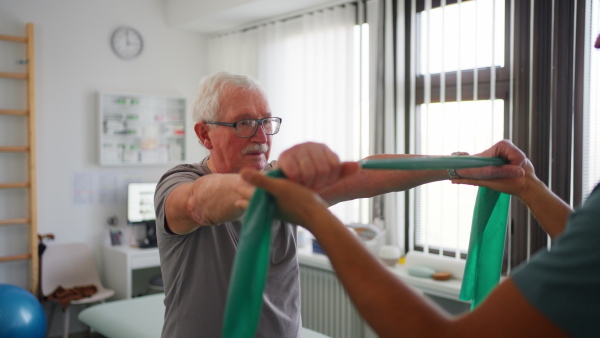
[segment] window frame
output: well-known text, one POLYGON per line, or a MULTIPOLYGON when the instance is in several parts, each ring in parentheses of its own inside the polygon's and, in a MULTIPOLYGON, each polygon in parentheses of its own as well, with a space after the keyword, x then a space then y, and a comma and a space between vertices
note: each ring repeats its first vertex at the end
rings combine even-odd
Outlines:
MULTIPOLYGON (((587 7, 592 4, 588 1, 577 1, 573 0, 545 2, 529 0, 505 0, 505 61, 510 60, 513 52, 512 63, 506 61, 504 67, 496 67, 496 98, 505 99, 505 135, 527 154, 536 169, 536 175, 562 199, 574 206, 581 204, 582 188, 582 138, 584 101, 585 39, 575 40, 576 36, 585 36, 587 7), (509 94, 511 79, 513 83, 512 98, 509 94)), ((534 253, 551 245, 548 236, 523 204, 512 198, 509 228, 507 232, 507 248, 503 270, 509 274, 511 267, 528 259, 534 253)), ((415 82, 415 111, 423 101, 424 76, 411 79, 411 58, 407 57, 404 63, 405 71, 404 84, 406 98, 411 96, 411 80, 415 82)), ((418 26, 412 23, 411 7, 414 2, 417 12, 424 10, 425 0, 408 1, 404 2, 405 36, 403 36, 405 50, 410 51, 416 44, 411 42, 411 29, 418 26)), ((413 148, 415 119, 411 114, 398 111, 398 118, 404 119, 405 128, 397 132, 405 136, 405 152, 409 153, 413 148)), ((411 232, 408 226, 416 216, 411 206, 411 191, 405 192, 404 209, 404 246, 409 249, 411 232)), ((490 69, 480 69, 478 71, 478 99, 489 97, 489 85, 490 69), (481 83, 487 81, 487 89, 481 83)), ((439 102, 440 74, 430 74, 431 84, 430 103, 439 102)), ((472 71, 461 70, 463 88, 473 88, 472 71)), ((445 102, 456 101, 456 91, 445 90, 445 102)), ((446 72, 446 83, 456 83, 456 72, 446 72)), ((462 91, 461 100, 473 99, 473 93, 467 89, 462 91)), ((408 113, 412 109, 410 100, 406 100, 403 109, 408 113)), ((441 0, 431 0, 431 8, 441 7, 441 0)), ((445 0, 446 5, 455 4, 457 0, 445 0)), ((441 254, 454 256, 455 252, 445 251, 441 254)), ((436 254, 440 253, 430 248, 429 253, 436 254)))
MULTIPOLYGON (((509 54, 510 50, 510 8, 505 5, 504 54, 504 67, 485 67, 477 68, 477 100, 491 100, 491 87, 490 83, 493 69, 496 77, 494 99, 501 99, 505 100, 504 111, 504 138, 509 138, 509 120, 510 105, 509 96, 510 74, 509 54)), ((409 226, 417 223, 416 206, 418 197, 416 192, 411 192, 408 198, 407 215, 405 231, 405 247, 410 248, 409 240, 412 235, 414 242, 413 249, 424 252, 425 247, 416 243, 417 230, 410 231, 409 226)), ((475 69, 462 69, 461 74, 461 101, 469 101, 474 99, 475 69)), ((457 101, 456 84, 459 71, 445 71, 445 88, 444 99, 445 103, 457 101)), ((416 117, 419 113, 421 104, 425 104, 425 75, 416 73, 415 84, 415 121, 409 121, 416 127, 416 117)), ((429 103, 441 103, 442 76, 440 72, 428 74, 430 83, 429 94, 429 103)), ((435 246, 428 246, 426 253, 451 257, 456 257, 456 251, 445 248, 441 254, 440 249, 435 246)), ((416 0, 416 7, 417 14, 425 10, 425 0, 416 0)), ((404 131, 409 135, 411 141, 417 142, 416 128, 404 131)), ((442 4, 440 0, 431 0, 431 9, 439 8, 442 4)), ((408 0, 406 9, 408 26, 410 28, 410 5, 408 0)), ((414 59, 418 70, 418 60, 419 60, 417 43, 412 44, 417 50, 414 59)), ((411 36, 410 29, 406 31, 406 40, 410 42, 411 36)), ((457 4, 457 0, 447 0, 446 5, 457 4)), ((467 252, 460 252, 461 259, 466 259, 467 252)), ((414 108, 408 103, 405 111, 409 111, 414 108)), ((418 30, 418 17, 414 27, 418 30)), ((409 81, 406 87, 410 90, 409 81)), ((410 73, 406 79, 410 81, 410 73)), ((413 66, 408 63, 408 68, 413 66)), ((417 31, 415 36, 419 36, 417 31)))

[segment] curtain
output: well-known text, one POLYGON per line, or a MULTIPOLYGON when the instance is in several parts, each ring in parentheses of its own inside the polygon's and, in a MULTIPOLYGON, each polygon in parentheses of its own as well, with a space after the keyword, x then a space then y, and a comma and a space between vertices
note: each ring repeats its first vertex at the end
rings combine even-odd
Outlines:
MULTIPOLYGON (((368 20, 371 25, 371 37, 376 47, 371 50, 373 81, 371 88, 372 105, 371 124, 371 147, 370 152, 375 154, 390 153, 405 153, 404 132, 404 117, 396 112, 404 110, 404 89, 403 82, 398 80, 404 78, 404 53, 398 51, 397 46, 404 44, 404 0, 373 0, 366 3, 368 20)), ((378 224, 386 230, 387 241, 404 249, 405 197, 405 193, 392 193, 374 197, 372 203, 373 217, 378 224)))
POLYGON ((583 131, 583 164, 582 173, 583 178, 581 195, 585 200, 596 184, 600 182, 600 145, 600 136, 597 131, 600 127, 600 74, 600 51, 593 48, 594 43, 600 31, 600 1, 592 1, 590 5, 589 13, 590 29, 584 34, 587 36, 584 48, 586 49, 585 53, 589 58, 589 63, 590 71, 584 73, 586 86, 584 102, 587 103, 584 114, 583 131))
MULTIPOLYGON (((283 119, 280 132, 274 136, 271 159, 277 159, 283 150, 300 143, 309 141, 324 143, 344 160, 358 160, 366 155, 360 146, 361 140, 367 132, 361 124, 361 116, 369 113, 361 108, 360 65, 360 37, 357 26, 357 3, 348 3, 264 24, 254 27, 213 37, 209 41, 209 72, 224 70, 229 72, 249 75, 258 79, 264 87, 268 97, 272 114, 283 119)), ((333 207, 332 211, 345 222, 360 222, 360 208, 352 201, 333 207)))
MULTIPOLYGON (((431 155, 448 155, 455 151, 477 152, 486 149, 505 137, 505 115, 508 88, 502 83, 507 83, 508 71, 504 61, 505 51, 505 13, 504 0, 450 1, 414 0, 409 3, 411 24, 410 49, 411 54, 409 86, 410 90, 409 121, 405 130, 410 136, 410 152, 431 155)), ((474 187, 452 185, 448 180, 421 186, 411 191, 410 210, 415 215, 409 218, 412 233, 409 233, 409 248, 428 253, 460 258, 468 250, 472 211, 477 191, 474 187)))
MULTIPOLYGON (((594 159, 592 140, 583 140, 592 135, 594 116, 591 85, 589 56, 594 26, 593 1, 566 0, 562 1, 510 0, 411 0, 407 5, 406 18, 410 20, 411 58, 408 80, 411 96, 407 111, 413 109, 407 131, 416 136, 410 140, 418 153, 447 154, 455 150, 474 152, 483 150, 503 136, 509 138, 528 155, 536 169, 536 175, 564 200, 576 207, 592 186, 581 183, 586 169, 585 158, 594 159), (466 142, 471 137, 488 144, 466 142), (440 135, 444 142, 433 142, 440 135)), ((465 195, 442 195, 433 190, 444 183, 427 184, 417 189, 410 210, 416 214, 410 217, 413 233, 409 233, 409 247, 431 253, 461 257, 468 242, 468 228, 460 229, 470 220, 455 212, 467 204, 465 195)), ((507 241, 506 273, 536 252, 551 245, 550 239, 524 205, 513 198, 507 241)))

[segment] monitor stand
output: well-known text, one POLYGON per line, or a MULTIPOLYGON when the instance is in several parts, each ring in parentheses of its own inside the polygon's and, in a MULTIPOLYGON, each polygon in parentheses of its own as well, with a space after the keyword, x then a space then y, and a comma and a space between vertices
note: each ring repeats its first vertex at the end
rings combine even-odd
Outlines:
POLYGON ((152 248, 157 247, 156 226, 156 222, 154 221, 147 221, 146 223, 145 221, 146 231, 146 236, 141 242, 140 240, 139 247, 142 248, 152 248))

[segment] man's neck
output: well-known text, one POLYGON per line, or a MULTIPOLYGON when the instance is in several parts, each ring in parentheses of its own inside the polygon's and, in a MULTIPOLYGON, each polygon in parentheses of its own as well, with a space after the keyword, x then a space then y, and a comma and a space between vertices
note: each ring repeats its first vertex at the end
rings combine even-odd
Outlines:
POLYGON ((207 161, 207 165, 209 169, 212 173, 218 173, 218 170, 217 172, 216 168, 213 163, 212 158, 213 157, 209 157, 209 159, 207 161))
MULTIPOLYGON (((224 172, 219 170, 215 165, 213 161, 213 157, 211 156, 210 155, 206 163, 206 164, 211 172, 211 173, 215 174, 216 173, 231 173, 229 172, 224 172)), ((270 162, 266 162, 268 163, 260 170, 263 171, 272 169, 270 162)))

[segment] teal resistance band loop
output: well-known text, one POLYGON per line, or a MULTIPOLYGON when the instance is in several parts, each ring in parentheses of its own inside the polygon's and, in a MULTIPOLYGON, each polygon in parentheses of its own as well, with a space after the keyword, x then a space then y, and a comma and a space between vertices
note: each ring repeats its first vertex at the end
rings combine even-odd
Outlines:
MULTIPOLYGON (((471 301, 471 310, 478 306, 494 287, 499 283, 500 277, 510 196, 481 186, 478 191, 473 217, 468 254, 461 288, 460 299, 466 301, 471 301)), ((425 170, 471 168, 505 164, 509 161, 500 158, 456 156, 458 157, 414 157, 395 159, 367 160, 361 161, 362 169, 397 169, 412 170, 427 169, 425 170)))
POLYGON ((471 310, 478 306, 499 282, 503 255, 510 196, 496 191, 480 187, 478 191, 473 217, 468 254, 459 298, 464 301, 471 301, 471 310))
POLYGON ((359 162, 363 169, 381 169, 404 170, 426 170, 449 169, 456 169, 471 168, 502 165, 509 162, 501 158, 493 157, 457 156, 445 156, 443 157, 411 157, 391 159, 379 159, 363 160, 359 162))
MULTIPOLYGON (((262 306, 262 297, 266 281, 269 265, 269 260, 271 245, 271 233, 273 217, 276 205, 272 196, 262 189, 257 187, 245 215, 237 252, 234 262, 228 293, 223 328, 223 337, 228 338, 255 337, 262 306)), ((284 177, 282 170, 274 170, 266 175, 273 177, 284 177)))
MULTIPOLYGON (((275 209, 273 197, 261 189, 257 188, 250 202, 244 221, 230 282, 223 326, 223 338, 254 337, 260 316, 262 304, 262 295, 264 290, 269 264, 272 221, 275 209)), ((495 198, 489 194, 500 194, 480 187, 475 209, 475 215, 480 215, 478 211, 480 205, 487 206, 480 216, 474 216, 472 233, 463 286, 465 290, 465 280, 470 280, 471 289, 476 290, 474 301, 476 305, 498 283, 505 235, 498 233, 500 227, 505 229, 508 206, 508 196, 495 199, 504 203, 489 203, 488 199, 495 198), (491 244, 494 248, 500 246, 500 254, 494 254, 492 260, 488 259, 486 246, 491 244), (475 267, 469 268, 474 263, 469 263, 470 257, 477 257, 475 267), (491 260, 501 262, 494 265, 487 265, 491 260), (487 213, 490 205, 494 205, 493 210, 487 213), (498 215, 504 215, 503 223, 498 215), (498 220, 489 225, 489 220, 498 220), (478 226, 475 228, 476 217, 478 226), (480 249, 475 251, 474 246, 480 249)), ((470 168, 506 164, 504 160, 498 158, 470 157, 416 157, 412 158, 360 161, 363 169, 393 169, 414 170, 470 168)), ((273 177, 285 177, 279 169, 266 174, 273 177)), ((463 299, 463 290, 461 290, 461 299, 463 299)))

